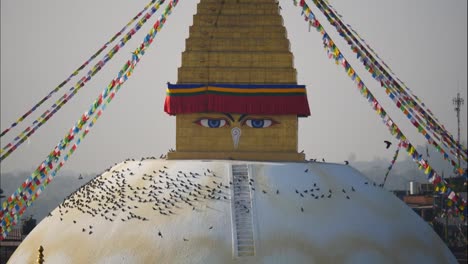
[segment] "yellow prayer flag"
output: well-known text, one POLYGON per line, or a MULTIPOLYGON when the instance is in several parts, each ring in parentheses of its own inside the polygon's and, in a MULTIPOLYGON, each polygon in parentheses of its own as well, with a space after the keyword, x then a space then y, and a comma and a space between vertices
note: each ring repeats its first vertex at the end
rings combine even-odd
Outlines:
POLYGON ((442 192, 445 192, 447 187, 444 185, 440 188, 441 193, 442 192))
POLYGON ((415 151, 415 149, 412 145, 409 150, 409 154, 412 155, 415 151))
POLYGON ((430 173, 431 169, 430 165, 429 167, 428 165, 427 168, 426 168, 424 173, 426 174, 426 175, 430 173))

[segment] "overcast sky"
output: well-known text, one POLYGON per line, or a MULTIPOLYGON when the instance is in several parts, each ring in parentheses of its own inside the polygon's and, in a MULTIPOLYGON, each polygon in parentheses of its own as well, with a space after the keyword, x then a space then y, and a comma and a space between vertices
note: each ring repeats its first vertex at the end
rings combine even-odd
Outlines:
MULTIPOLYGON (((141 10, 149 0, 113 1, 1 0, 1 127, 2 131, 66 78, 141 10)), ((452 134, 456 135, 456 118, 451 99, 459 92, 465 101, 462 110, 462 135, 466 145, 467 79, 467 0, 461 0, 398 0, 386 1, 364 0, 336 0, 330 1, 343 17, 343 21, 354 28, 416 95, 420 97, 452 134)), ((181 63, 181 56, 198 1, 180 0, 179 4, 129 79, 67 164, 64 169, 86 173, 98 172, 128 157, 158 156, 175 147, 175 119, 163 112, 166 82, 177 82, 177 69, 181 63)), ((300 120, 299 129, 299 150, 304 149, 308 158, 324 158, 330 162, 382 160, 387 163, 392 157, 395 150, 385 150, 383 139, 397 143, 343 70, 327 57, 318 32, 310 31, 300 14, 300 9, 292 5, 292 0, 280 0, 284 22, 295 58, 294 62, 298 73, 298 83, 307 85, 311 116, 300 120)), ((154 17, 128 42, 126 47, 67 104, 47 123, 16 151, 0 164, 3 173, 18 170, 34 170, 42 161, 116 74, 154 22, 154 17)), ((320 12, 315 7, 314 12, 368 87, 415 145, 425 144, 423 138, 385 95, 382 88, 372 79, 320 12)), ((17 128, 1 139, 1 148, 21 131, 17 128)), ((56 96, 37 111, 38 115, 58 100, 56 96)), ((76 83, 77 78, 58 93, 59 97, 76 83)), ((23 122, 22 130, 35 120, 35 116, 23 122)), ((88 67, 79 76, 86 74, 88 67)))

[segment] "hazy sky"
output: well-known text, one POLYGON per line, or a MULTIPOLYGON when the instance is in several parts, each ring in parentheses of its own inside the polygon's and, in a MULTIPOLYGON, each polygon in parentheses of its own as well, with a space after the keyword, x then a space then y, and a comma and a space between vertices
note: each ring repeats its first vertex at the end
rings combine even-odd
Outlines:
MULTIPOLYGON (((144 7, 149 0, 113 1, 1 0, 1 130, 6 128, 66 78, 144 7)), ((462 135, 466 145, 467 79, 467 1, 405 0, 380 1, 370 0, 337 0, 329 2, 343 15, 343 20, 355 29, 416 95, 420 97, 450 132, 456 135, 456 120, 452 99, 459 91, 465 102, 462 111, 462 135)), ((198 1, 180 0, 179 4, 129 79, 67 164, 64 169, 87 173, 98 172, 117 162, 129 157, 159 156, 170 148, 175 148, 175 119, 163 112, 166 82, 177 82, 177 69, 181 63, 181 56, 198 1)), ((300 120, 299 129, 299 150, 304 149, 308 158, 323 158, 331 162, 341 162, 345 159, 363 161, 376 159, 391 160, 395 149, 385 150, 383 140, 396 142, 341 67, 328 58, 322 46, 321 35, 313 29, 310 33, 298 7, 292 6, 292 0, 280 0, 284 22, 295 58, 294 62, 298 73, 298 83, 307 85, 311 116, 300 120)), ((35 169, 117 73, 152 25, 154 16, 112 61, 45 125, 8 158, 1 163, 2 172, 35 169)), ((424 144, 423 138, 385 95, 382 88, 372 79, 320 12, 315 7, 314 12, 368 87, 414 144, 424 144)), ((48 108, 79 79, 74 79, 38 111, 38 115, 48 108)), ((2 147, 21 131, 16 129, 0 140, 2 147)), ((22 130, 34 120, 35 116, 23 122, 22 130)), ((79 76, 86 74, 88 67, 79 76)))

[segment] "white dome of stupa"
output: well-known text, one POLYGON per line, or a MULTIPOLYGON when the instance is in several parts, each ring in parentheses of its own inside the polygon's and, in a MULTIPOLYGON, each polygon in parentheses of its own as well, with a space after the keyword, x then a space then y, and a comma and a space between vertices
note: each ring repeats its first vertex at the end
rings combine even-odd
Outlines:
POLYGON ((394 195, 376 185, 350 166, 326 163, 187 160, 165 160, 146 159, 119 163, 86 184, 70 196, 32 231, 12 256, 8 263, 32 263, 36 261, 39 247, 43 245, 45 263, 456 263, 455 258, 430 226, 394 195))

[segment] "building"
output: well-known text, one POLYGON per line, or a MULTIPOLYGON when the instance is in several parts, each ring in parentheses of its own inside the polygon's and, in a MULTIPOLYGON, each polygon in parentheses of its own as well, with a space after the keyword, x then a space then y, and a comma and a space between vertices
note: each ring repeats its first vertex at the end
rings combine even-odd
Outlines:
POLYGON ((432 222, 435 216, 434 205, 434 190, 432 184, 420 183, 411 181, 409 186, 409 190, 406 195, 403 196, 402 200, 419 215, 427 222, 432 222))
POLYGON ((4 240, 0 241, 0 264, 4 264, 10 257, 16 249, 21 243, 23 239, 22 230, 17 228, 16 228, 11 230, 11 231, 8 235, 4 240))
POLYGON ((0 264, 5 264, 10 257, 17 248, 28 234, 33 230, 36 225, 36 220, 31 217, 26 218, 28 219, 23 220, 20 228, 14 228, 8 235, 5 239, 0 241, 0 264))
MULTIPOLYGON (((466 263, 468 253, 466 249, 467 243, 467 239, 466 235, 467 231, 467 226, 466 221, 462 221, 459 217, 453 216, 444 212, 446 207, 446 199, 435 191, 433 185, 430 184, 411 182, 408 191, 407 191, 399 192, 399 194, 406 192, 406 195, 402 195, 402 200, 425 221, 432 226, 434 230, 447 245, 460 263, 466 263)), ((458 191, 460 195, 465 200, 467 196, 467 192, 463 190, 464 186, 464 178, 462 177, 445 178, 451 188, 458 191)))

